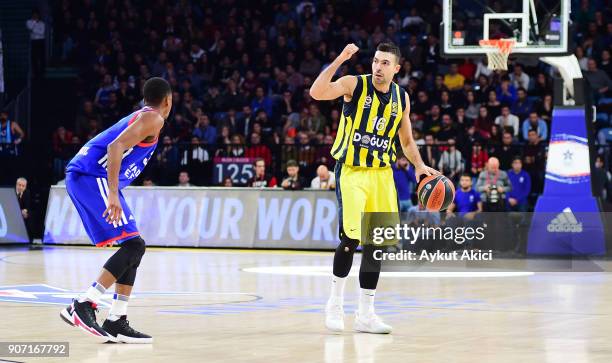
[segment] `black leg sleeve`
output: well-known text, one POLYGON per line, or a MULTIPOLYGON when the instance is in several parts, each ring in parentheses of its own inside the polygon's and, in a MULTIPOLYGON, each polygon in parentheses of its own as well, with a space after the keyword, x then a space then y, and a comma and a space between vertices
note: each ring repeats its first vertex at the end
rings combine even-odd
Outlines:
POLYGON ((360 287, 364 289, 376 289, 380 274, 381 268, 381 261, 374 258, 374 252, 380 249, 380 247, 372 245, 364 245, 362 252, 362 257, 359 275, 360 287))

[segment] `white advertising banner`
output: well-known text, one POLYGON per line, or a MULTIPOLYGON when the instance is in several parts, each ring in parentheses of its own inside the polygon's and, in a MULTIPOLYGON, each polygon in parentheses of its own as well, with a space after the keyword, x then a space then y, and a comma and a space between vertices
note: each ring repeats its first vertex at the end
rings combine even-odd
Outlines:
MULTIPOLYGON (((122 191, 136 219, 139 231, 149 246, 219 247, 321 249, 334 249, 338 243, 337 201, 333 192, 325 191, 287 191, 267 189, 228 188, 131 187, 122 191)), ((91 243, 84 230, 79 216, 63 186, 53 186, 50 192, 45 222, 44 243, 67 244, 87 244, 91 243)))

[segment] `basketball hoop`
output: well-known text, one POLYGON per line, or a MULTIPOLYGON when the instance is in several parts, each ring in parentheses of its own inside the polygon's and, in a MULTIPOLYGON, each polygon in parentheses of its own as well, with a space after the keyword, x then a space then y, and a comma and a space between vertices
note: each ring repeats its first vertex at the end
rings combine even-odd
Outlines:
POLYGON ((479 45, 484 49, 487 55, 488 61, 488 68, 492 70, 508 70, 508 58, 513 48, 516 43, 516 39, 484 39, 479 41, 479 45))

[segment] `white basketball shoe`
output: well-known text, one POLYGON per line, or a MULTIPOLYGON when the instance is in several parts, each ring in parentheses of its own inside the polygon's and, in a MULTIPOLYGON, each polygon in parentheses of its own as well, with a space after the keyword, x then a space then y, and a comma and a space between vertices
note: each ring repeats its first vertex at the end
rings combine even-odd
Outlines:
POLYGON ((326 327, 331 331, 338 332, 342 332, 344 329, 344 310, 342 305, 337 303, 332 303, 329 299, 326 305, 325 312, 326 317, 325 322, 326 327))
POLYGON ((364 315, 360 315, 358 311, 355 314, 354 330, 361 332, 377 334, 388 334, 392 332, 392 327, 381 320, 380 317, 373 312, 364 315))

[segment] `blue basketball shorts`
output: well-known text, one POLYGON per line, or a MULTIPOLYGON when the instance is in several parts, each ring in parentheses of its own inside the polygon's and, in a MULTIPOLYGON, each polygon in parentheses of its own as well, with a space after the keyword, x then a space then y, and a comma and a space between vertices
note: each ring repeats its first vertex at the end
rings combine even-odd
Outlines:
POLYGON ((139 235, 134 216, 128 206, 121 191, 119 191, 119 198, 123 210, 121 218, 118 222, 111 224, 106 221, 103 214, 107 207, 109 191, 107 179, 102 177, 97 177, 69 171, 66 175, 66 189, 82 221, 87 234, 94 244, 99 247, 120 243, 139 235))

